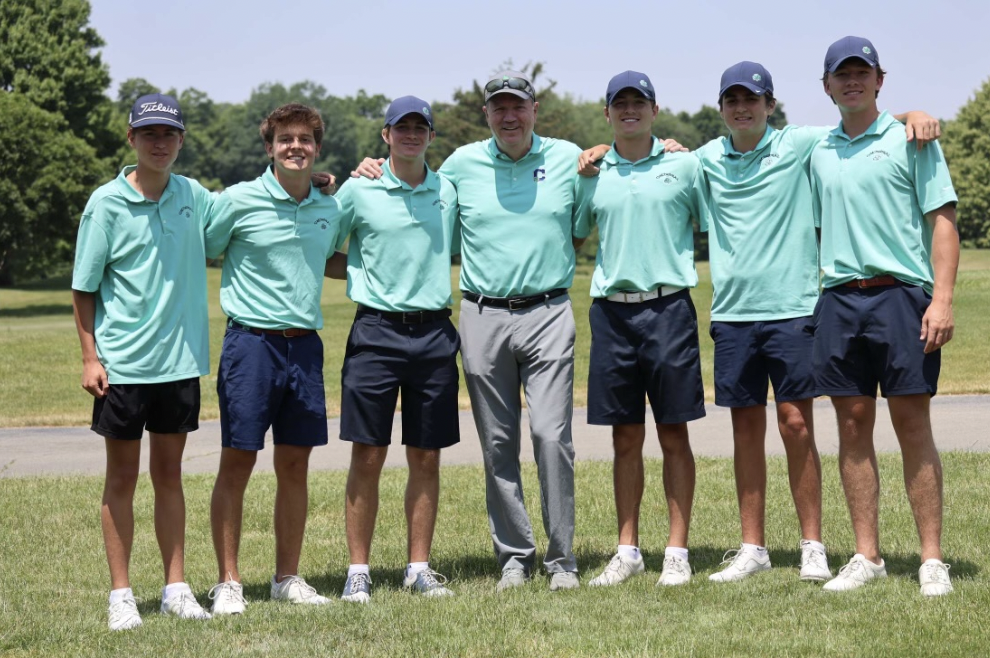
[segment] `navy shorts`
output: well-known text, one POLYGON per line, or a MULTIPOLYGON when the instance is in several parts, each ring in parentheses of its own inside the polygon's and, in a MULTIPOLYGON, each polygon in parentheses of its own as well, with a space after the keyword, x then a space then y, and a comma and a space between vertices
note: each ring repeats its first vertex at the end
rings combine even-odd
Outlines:
POLYGON ((588 423, 599 425, 639 424, 645 423, 645 397, 649 397, 655 423, 676 424, 705 417, 704 390, 701 373, 696 312, 688 290, 683 291, 645 302, 629 304, 595 298, 589 313, 592 336, 588 386, 588 423))
POLYGON ((146 427, 149 433, 164 434, 182 434, 197 430, 200 407, 200 382, 198 377, 168 382, 145 384, 111 384, 106 396, 94 400, 91 430, 107 438, 123 440, 140 440, 146 427))
POLYGON ((274 443, 308 447, 324 445, 328 442, 328 435, 323 373, 323 345, 318 333, 289 338, 277 335, 257 334, 233 324, 227 328, 222 347, 217 380, 223 446, 252 451, 263 450, 266 431, 271 427, 274 443))
POLYGON ((712 321, 709 333, 715 343, 714 360, 715 403, 719 406, 736 408, 767 405, 768 381, 773 385, 776 402, 789 402, 813 398, 815 394, 815 380, 812 364, 814 345, 814 321, 811 316, 770 321, 712 321))
POLYGON ((815 329, 814 362, 817 394, 832 396, 876 396, 878 384, 883 397, 927 393, 935 396, 940 368, 941 351, 924 354, 925 341, 919 339, 922 318, 932 300, 922 287, 903 285, 869 288, 834 287, 824 290, 815 311, 815 329))
POLYGON ((392 424, 398 398, 401 391, 402 444, 423 449, 440 449, 459 443, 458 383, 460 379, 455 358, 461 344, 456 330, 447 317, 422 324, 404 324, 400 321, 389 319, 374 311, 359 310, 348 337, 342 371, 341 440, 375 446, 387 446, 391 443, 392 424))

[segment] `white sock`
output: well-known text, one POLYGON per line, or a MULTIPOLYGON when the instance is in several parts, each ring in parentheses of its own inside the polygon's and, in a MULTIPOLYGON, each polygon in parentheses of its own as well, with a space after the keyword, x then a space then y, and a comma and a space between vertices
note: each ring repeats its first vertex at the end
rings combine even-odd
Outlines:
POLYGON ((184 592, 192 593, 191 589, 187 583, 183 582, 167 584, 163 590, 162 599, 166 600, 177 594, 184 592))
POLYGON ((824 553, 826 550, 824 544, 819 541, 813 540, 802 539, 801 544, 801 548, 808 547, 820 551, 824 553))
POLYGON ((129 596, 133 597, 132 588, 128 587, 110 591, 109 600, 109 604, 113 605, 122 601, 129 596))
POLYGON ((756 553, 758 557, 762 558, 767 556, 767 551, 766 547, 753 544, 742 543, 741 550, 746 551, 752 552, 756 553))
POLYGON ((347 575, 348 578, 358 573, 362 573, 366 575, 370 575, 369 565, 365 564, 350 564, 347 575))
POLYGON ((428 569, 430 564, 427 562, 414 562, 408 564, 406 570, 405 574, 407 578, 413 577, 419 573, 428 569))
POLYGON ((672 557, 676 557, 688 562, 688 549, 681 547, 674 547, 668 546, 665 550, 665 558, 672 557))
POLYGON ((635 561, 641 559, 641 554, 639 549, 637 546, 629 545, 623 545, 619 544, 616 552, 621 556, 635 561))

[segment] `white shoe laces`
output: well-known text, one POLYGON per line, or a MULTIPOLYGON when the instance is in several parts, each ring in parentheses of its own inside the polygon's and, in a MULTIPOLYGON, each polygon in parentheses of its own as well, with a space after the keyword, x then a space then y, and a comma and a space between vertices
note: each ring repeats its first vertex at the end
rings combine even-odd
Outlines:
POLYGON ((278 585, 283 588, 286 590, 290 589, 294 585, 298 588, 302 599, 308 599, 319 596, 315 588, 307 583, 303 578, 294 575, 292 576, 287 576, 283 582, 278 585))
POLYGON ((241 585, 233 581, 226 581, 222 583, 218 583, 212 587, 208 594, 209 600, 215 600, 219 599, 221 605, 228 603, 246 603, 243 594, 243 589, 241 585))
POLYGON ((949 575, 949 570, 952 565, 941 563, 936 564, 922 564, 925 579, 929 582, 934 582, 946 584, 950 582, 949 575))
POLYGON ((367 588, 371 581, 370 579, 370 575, 363 572, 354 573, 350 578, 351 587, 350 590, 351 594, 355 594, 359 592, 363 592, 367 588))
POLYGON ((421 577, 427 589, 431 589, 443 587, 447 584, 448 580, 446 577, 431 569, 427 569, 419 573, 419 577, 421 577))
POLYGON ((685 574, 690 575, 690 568, 687 562, 674 556, 670 556, 665 558, 663 565, 663 572, 671 571, 681 575, 685 574))

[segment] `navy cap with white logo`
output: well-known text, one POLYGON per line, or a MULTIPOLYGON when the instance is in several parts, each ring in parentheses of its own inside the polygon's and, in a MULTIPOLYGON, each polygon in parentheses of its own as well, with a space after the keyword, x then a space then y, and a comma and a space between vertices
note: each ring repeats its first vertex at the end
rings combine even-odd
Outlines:
POLYGON ((618 93, 627 88, 634 89, 651 101, 655 101, 656 97, 654 88, 648 76, 644 74, 630 70, 615 75, 609 82, 606 93, 606 105, 611 105, 613 99, 618 93))
POLYGON ((405 96, 393 100, 386 110, 385 117, 385 127, 394 125, 404 117, 410 114, 415 114, 425 119, 432 131, 434 128, 433 117, 430 105, 425 101, 413 96, 405 96))
POLYGON ((842 63, 851 58, 858 58, 862 60, 868 65, 875 68, 879 65, 878 53, 872 43, 867 39, 861 37, 847 36, 833 43, 828 49, 825 57, 824 68, 826 73, 834 73, 842 63))
POLYGON ((132 107, 128 120, 129 126, 134 127, 157 125, 166 125, 179 128, 184 131, 183 115, 175 98, 168 95, 156 93, 143 96, 137 99, 132 107))
POLYGON ((726 69, 722 75, 720 83, 719 99, 721 99, 728 89, 734 86, 742 86, 758 96, 768 93, 773 94, 773 84, 771 75, 761 64, 748 61, 742 61, 726 69))

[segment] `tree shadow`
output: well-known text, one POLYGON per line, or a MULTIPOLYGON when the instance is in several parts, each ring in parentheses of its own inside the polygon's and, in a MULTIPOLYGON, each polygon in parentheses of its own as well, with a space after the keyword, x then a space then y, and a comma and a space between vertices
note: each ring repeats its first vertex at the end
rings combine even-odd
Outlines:
POLYGON ((0 309, 0 318, 25 318, 54 315, 72 315, 73 309, 72 304, 40 304, 8 309, 6 308, 0 309))

